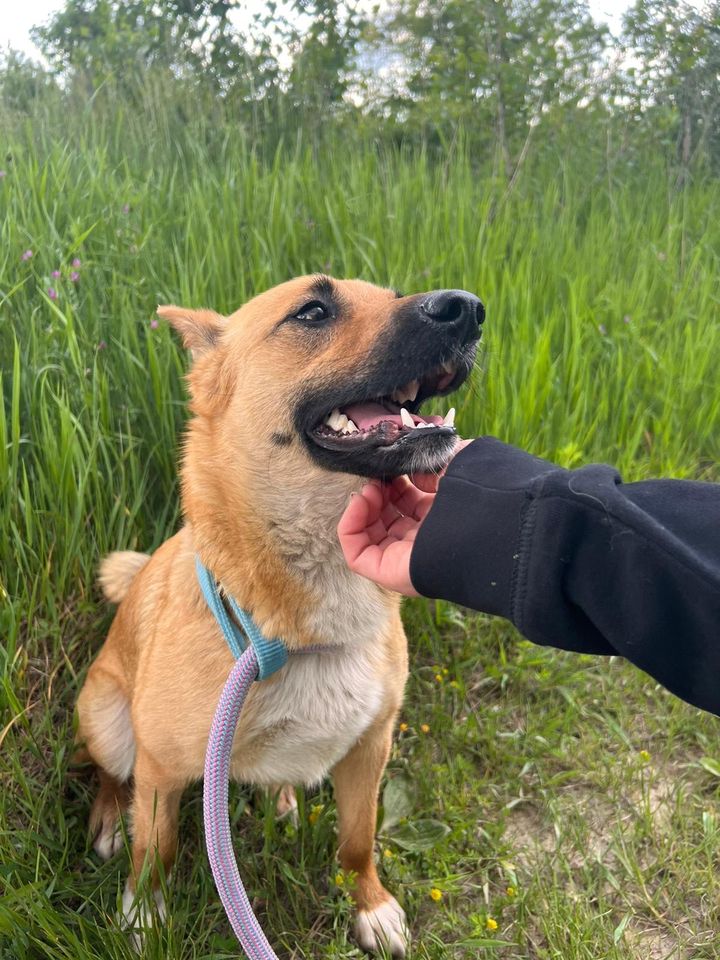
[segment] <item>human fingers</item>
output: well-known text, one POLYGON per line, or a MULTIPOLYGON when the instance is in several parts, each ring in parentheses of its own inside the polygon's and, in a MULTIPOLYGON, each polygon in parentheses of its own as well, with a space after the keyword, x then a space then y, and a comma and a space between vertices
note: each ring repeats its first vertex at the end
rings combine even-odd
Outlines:
POLYGON ((373 531, 373 526, 378 524, 382 507, 382 499, 379 491, 375 493, 368 489, 367 493, 353 494, 338 524, 337 532, 346 562, 352 567, 360 554, 370 546, 375 544, 383 538, 377 528, 373 531))
MULTIPOLYGON (((371 580, 387 589, 413 596, 417 594, 410 580, 409 571, 410 558, 414 536, 412 530, 403 531, 401 539, 383 529, 382 535, 377 535, 373 528, 381 524, 379 520, 372 522, 371 518, 378 507, 378 495, 354 494, 338 526, 338 536, 348 567, 354 572, 371 580)), ((417 523, 407 518, 400 518, 407 523, 417 523)))
POLYGON ((422 492, 406 475, 393 479, 391 488, 390 504, 395 507, 402 515, 411 516, 418 520, 424 519, 434 500, 434 495, 422 492))

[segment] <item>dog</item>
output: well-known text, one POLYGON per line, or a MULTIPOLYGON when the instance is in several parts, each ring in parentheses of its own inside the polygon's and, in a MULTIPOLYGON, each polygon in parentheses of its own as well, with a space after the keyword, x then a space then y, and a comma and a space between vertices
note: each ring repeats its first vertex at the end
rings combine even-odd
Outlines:
POLYGON ((188 380, 192 407, 181 464, 182 528, 150 556, 132 552, 113 553, 101 563, 100 582, 107 598, 119 604, 105 643, 90 668, 78 700, 78 738, 99 772, 100 787, 89 818, 96 852, 107 859, 122 845, 118 816, 130 809, 132 863, 123 898, 124 918, 131 928, 151 922, 135 901, 137 881, 147 857, 159 916, 165 916, 157 857, 168 876, 175 856, 180 798, 186 785, 201 778, 213 712, 234 660, 203 598, 194 572, 197 554, 229 595, 250 612, 266 637, 282 637, 291 654, 283 670, 252 687, 237 728, 230 771, 234 779, 279 791, 279 813, 296 805, 292 784, 316 785, 331 772, 338 813, 338 856, 342 869, 354 876, 355 934, 362 948, 404 956, 410 938, 403 908, 380 881, 373 858, 377 799, 408 672, 407 643, 400 616, 400 598, 347 570, 335 531, 349 497, 366 479, 442 470, 458 442, 451 416, 420 416, 423 401, 455 391, 471 372, 485 312, 479 299, 466 291, 446 290, 408 296, 364 282, 315 275, 293 279, 255 297, 228 318, 211 311, 162 306, 157 313, 177 330, 193 358, 188 380), (300 657, 291 653, 312 646, 319 648, 300 657))

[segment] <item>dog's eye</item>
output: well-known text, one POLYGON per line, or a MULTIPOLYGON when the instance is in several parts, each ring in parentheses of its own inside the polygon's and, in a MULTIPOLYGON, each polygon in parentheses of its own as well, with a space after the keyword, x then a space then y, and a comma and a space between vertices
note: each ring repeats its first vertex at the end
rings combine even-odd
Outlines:
POLYGON ((294 316, 298 321, 309 324, 318 324, 328 319, 329 312, 325 305, 318 301, 311 301, 302 307, 300 311, 294 316))

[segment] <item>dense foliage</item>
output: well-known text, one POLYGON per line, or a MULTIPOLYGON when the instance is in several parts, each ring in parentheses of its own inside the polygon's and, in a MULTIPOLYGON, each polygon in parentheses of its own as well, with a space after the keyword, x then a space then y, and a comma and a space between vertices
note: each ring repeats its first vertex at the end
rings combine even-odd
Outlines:
POLYGON ((67 0, 61 10, 34 34, 50 66, 47 72, 11 53, 0 76, 0 101, 8 110, 28 110, 29 102, 55 84, 64 98, 89 96, 111 84, 132 101, 149 78, 174 85, 175 90, 211 99, 226 118, 275 141, 302 131, 313 138, 328 127, 365 127, 373 136, 447 144, 461 123, 478 156, 494 162, 500 175, 510 179, 532 146, 536 150, 570 127, 570 141, 610 138, 610 152, 639 148, 662 152, 684 177, 692 166, 720 164, 720 139, 717 128, 720 105, 720 2, 712 0, 703 6, 670 0, 639 0, 627 10, 619 37, 592 19, 584 0, 390 0, 372 7, 357 0, 276 0, 250 8, 230 0, 67 0))

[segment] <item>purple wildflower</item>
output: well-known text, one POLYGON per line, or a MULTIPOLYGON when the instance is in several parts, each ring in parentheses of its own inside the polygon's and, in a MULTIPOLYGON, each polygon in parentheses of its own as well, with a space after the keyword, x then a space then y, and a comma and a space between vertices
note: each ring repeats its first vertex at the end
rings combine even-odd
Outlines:
POLYGON ((97 348, 98 351, 105 350, 107 347, 107 343, 103 340, 102 340, 98 343, 97 348))
POLYGON ((81 260, 77 258, 74 258, 72 262, 72 266, 77 269, 81 267, 81 260))
POLYGON ((57 299, 58 295, 57 291, 53 287, 49 287, 47 291, 47 294, 49 298, 53 301, 57 299))
POLYGON ((76 283, 79 279, 80 274, 76 271, 72 271, 69 278, 71 282, 76 283))
POLYGON ((30 249, 28 249, 22 254, 21 259, 22 261, 26 261, 30 260, 33 256, 33 251, 30 249))
POLYGON ((631 315, 627 314, 623 316, 623 322, 628 325, 631 321, 631 315))
POLYGON ((606 336, 607 334, 607 329, 605 325, 603 324, 598 324, 598 329, 601 334, 601 335, 606 336))
POLYGON ((61 277, 61 271, 59 270, 55 270, 51 272, 51 276, 53 279, 57 279, 61 277))
POLYGON ((150 323, 150 328, 154 330, 155 329, 157 329, 159 325, 159 321, 155 318, 153 318, 150 323))
POLYGON ((130 205, 126 203, 126 204, 123 205, 122 209, 122 213, 125 214, 129 214, 130 210, 130 205))
POLYGON ((2 169, 0 169, 0 180, 6 177, 6 171, 2 169))

